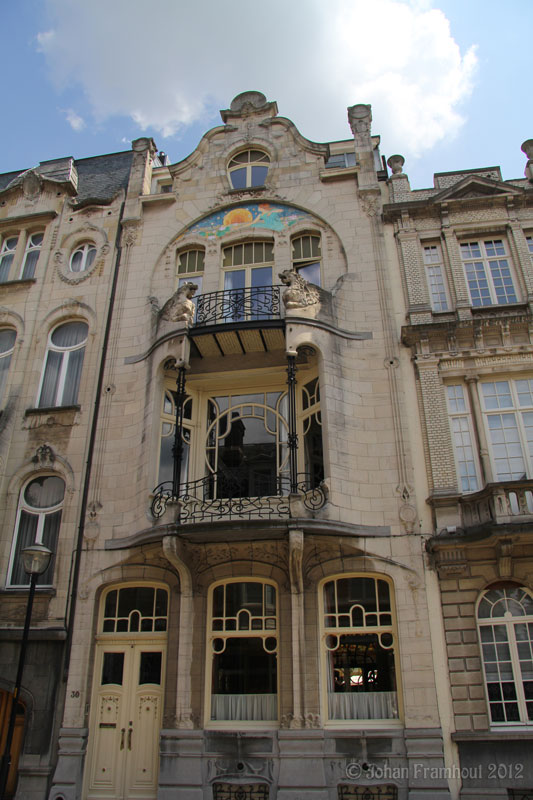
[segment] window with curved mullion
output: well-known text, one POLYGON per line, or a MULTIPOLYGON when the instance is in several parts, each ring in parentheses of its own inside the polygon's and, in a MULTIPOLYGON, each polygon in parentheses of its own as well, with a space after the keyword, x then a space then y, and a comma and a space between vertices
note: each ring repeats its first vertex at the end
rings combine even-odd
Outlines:
POLYGON ((81 322, 69 322, 58 326, 50 334, 47 354, 40 387, 38 406, 40 408, 74 405, 77 401, 88 331, 87 323, 81 322))
POLYGON ((529 589, 509 583, 486 591, 483 595, 478 607, 477 618, 484 671, 486 691, 492 725, 516 725, 533 723, 533 597, 529 589))
POLYGON ((362 576, 349 576, 327 581, 323 586, 323 637, 326 666, 327 714, 329 721, 392 720, 399 718, 395 657, 395 632, 389 583, 381 578, 362 576))
POLYGON ((321 243, 320 236, 312 234, 305 234, 292 238, 292 268, 307 281, 317 286, 321 286, 321 243))
POLYGON ((267 177, 270 160, 269 156, 263 151, 254 149, 239 152, 231 158, 228 164, 228 173, 233 189, 242 189, 260 187, 264 185, 267 177))
POLYGON ((208 658, 212 661, 207 672, 210 677, 209 721, 214 722, 246 721, 251 722, 271 722, 278 719, 277 689, 277 593, 274 584, 260 581, 244 580, 219 584, 212 589, 210 611, 210 623, 208 627, 208 658))
POLYGON ((52 585, 55 561, 65 487, 64 481, 60 477, 53 475, 45 475, 33 479, 23 488, 20 497, 10 562, 8 585, 13 586, 28 586, 31 580, 23 567, 20 553, 24 548, 37 544, 47 546, 53 553, 49 566, 44 573, 37 578, 37 585, 52 585))

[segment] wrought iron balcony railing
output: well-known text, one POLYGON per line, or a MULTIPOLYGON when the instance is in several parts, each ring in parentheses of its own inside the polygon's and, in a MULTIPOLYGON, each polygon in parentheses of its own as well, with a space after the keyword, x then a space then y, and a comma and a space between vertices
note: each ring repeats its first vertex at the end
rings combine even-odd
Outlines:
POLYGON ((202 326, 276 319, 280 319, 281 301, 281 286, 264 286, 220 291, 198 295, 196 299, 196 312, 193 326, 202 326))
MULTIPOLYGON (((212 474, 195 481, 191 481, 181 485, 178 498, 174 495, 172 481, 161 482, 155 489, 151 507, 152 514, 155 519, 162 518, 170 501, 179 503, 179 519, 180 525, 195 522, 211 522, 226 519, 266 519, 290 517, 290 508, 289 497, 291 486, 289 477, 279 477, 265 483, 265 478, 255 479, 251 482, 256 488, 263 482, 263 488, 267 493, 256 496, 245 496, 246 489, 237 475, 233 480, 230 472, 212 474)), ((322 485, 314 485, 310 475, 300 473, 297 477, 296 494, 300 495, 304 507, 310 511, 317 511, 326 504, 326 494, 322 485)))

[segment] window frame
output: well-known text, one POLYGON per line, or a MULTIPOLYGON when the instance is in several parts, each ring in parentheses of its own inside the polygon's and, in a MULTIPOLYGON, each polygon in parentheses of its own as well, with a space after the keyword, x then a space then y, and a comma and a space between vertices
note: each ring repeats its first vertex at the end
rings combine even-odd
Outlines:
POLYGON ((28 231, 26 234, 26 242, 20 272, 20 280, 29 280, 34 278, 40 256, 44 242, 45 230, 37 230, 32 232, 28 231), (38 253, 34 263, 28 266, 28 261, 31 254, 38 253), (37 245, 33 244, 32 241, 34 236, 42 236, 41 242, 37 245), (26 274, 27 266, 32 274, 26 274))
POLYGON ((70 257, 69 256, 68 268, 69 273, 75 276, 82 276, 89 273, 94 267, 98 252, 98 249, 95 242, 90 241, 84 241, 78 243, 72 251, 70 257), (72 264, 74 257, 81 252, 82 254, 80 269, 73 269, 72 264), (92 252, 92 258, 90 259, 90 263, 87 263, 90 257, 92 252))
POLYGON ((11 257, 5 278, 0 280, 0 285, 10 282, 10 274, 13 270, 13 266, 16 261, 17 251, 19 249, 21 236, 19 231, 18 233, 8 234, 2 236, 2 241, 0 249, 0 274, 1 272, 4 259, 11 257), (11 248, 7 248, 8 242, 12 241, 16 244, 11 248))
POLYGON ((292 235, 290 242, 291 264, 292 270, 298 273, 306 280, 314 285, 321 287, 323 282, 322 267, 322 239, 321 234, 314 231, 303 231, 292 235), (305 270, 316 264, 318 265, 319 283, 309 281, 305 274, 305 270), (306 258, 303 254, 303 240, 309 239, 310 248, 310 256, 306 258), (299 258, 295 257, 295 242, 302 242, 301 249, 302 254, 299 258), (318 239, 318 255, 313 256, 313 241, 318 239))
MULTIPOLYGON (((533 614, 513 615, 508 609, 503 616, 480 617, 480 608, 487 595, 498 590, 504 593, 513 589, 523 591, 533 603, 533 592, 526 586, 509 582, 503 585, 489 586, 480 595, 476 604, 476 626, 478 637, 484 690, 490 727, 500 730, 508 730, 513 727, 528 728, 533 727, 533 709, 531 713, 531 719, 528 718, 527 701, 533 705, 533 700, 527 700, 523 686, 525 679, 522 673, 519 653, 518 642, 526 642, 516 638, 516 629, 519 624, 526 625, 528 631, 533 622, 533 614), (495 661, 488 662, 501 665, 502 660, 498 658, 497 644, 508 644, 510 659, 502 663, 510 663, 512 679, 515 688, 516 702, 519 713, 519 720, 493 720, 491 704, 498 701, 489 697, 489 683, 500 683, 510 681, 489 681, 483 644, 490 646, 491 642, 483 639, 481 631, 484 628, 493 628, 497 625, 505 626, 507 640, 497 639, 493 632, 493 640, 497 656, 495 661)), ((533 634, 529 640, 529 654, 533 657, 533 634)), ((501 678, 501 671, 498 665, 498 670, 493 672, 501 678)), ((503 706, 506 698, 501 694, 503 706)), ((513 698, 507 698, 507 702, 513 702, 513 698)))
POLYGON ((271 156, 264 148, 251 146, 237 151, 228 159, 227 166, 227 174, 232 191, 243 191, 264 188, 271 164, 271 156), (267 165, 264 179, 260 184, 253 181, 253 167, 263 167, 267 165), (244 186, 235 186, 233 180, 232 174, 243 169, 245 169, 245 179, 244 186), (251 155, 256 153, 262 154, 263 158, 259 159, 251 159, 251 155), (248 154, 248 161, 238 161, 237 159, 245 154, 248 154))
POLYGON ((67 407, 78 404, 79 390, 80 390, 85 352, 84 353, 80 367, 78 383, 74 392, 76 402, 66 404, 62 402, 65 394, 67 376, 70 359, 70 354, 86 348, 89 338, 90 329, 87 321, 83 319, 71 319, 56 324, 49 332, 46 350, 38 389, 36 407, 39 408, 56 408, 67 407), (51 405, 45 404, 41 404, 41 400, 50 352, 54 352, 63 354, 57 380, 55 384, 54 393, 55 404, 51 405), (52 342, 52 336, 61 326, 79 323, 84 323, 87 329, 87 334, 85 339, 77 345, 61 347, 56 345, 52 342))
POLYGON ((479 491, 482 487, 482 479, 478 448, 470 405, 470 398, 467 386, 461 382, 445 384, 446 401, 452 446, 458 486, 461 494, 469 494, 479 491), (470 447, 472 451, 472 459, 461 459, 459 451, 470 447), (463 478, 468 481, 475 479, 476 484, 475 488, 464 489, 463 478), (461 464, 472 464, 473 471, 461 471, 461 464), (455 391, 455 398, 451 397, 451 389, 455 390, 460 389, 460 395, 455 391), (463 408, 458 407, 454 408, 454 400, 457 405, 462 402, 463 408), (459 421, 461 427, 454 425, 454 421, 459 421), (461 436, 462 442, 458 442, 457 436, 461 436), (465 435, 468 435, 469 441, 466 441, 465 435))
POLYGON ((463 239, 459 241, 459 249, 471 305, 474 308, 491 307, 497 305, 510 305, 521 302, 520 297, 520 289, 506 237, 494 235, 494 238, 483 237, 463 239), (500 274, 497 278, 501 283, 506 295, 510 294, 509 286, 515 299, 503 299, 498 296, 498 289, 495 276, 492 271, 491 262, 496 264, 500 274), (486 251, 489 243, 495 246, 501 244, 503 251, 502 253, 495 252, 492 256, 486 251), (471 255, 466 258, 464 248, 478 246, 480 256, 471 255), (490 302, 482 302, 481 293, 486 288, 490 302), (508 269, 508 282, 507 287, 503 286, 505 278, 500 271, 508 269), (478 293, 480 302, 476 302, 473 296, 473 291, 478 293), (472 265, 473 271, 469 280, 468 265, 472 265), (486 287, 480 287, 480 281, 486 283, 486 287), (505 267, 501 265, 505 262, 505 267))
POLYGON ((8 380, 11 361, 14 351, 17 339, 18 332, 15 328, 7 326, 2 326, 0 329, 0 334, 4 331, 12 331, 15 336, 11 347, 0 353, 0 364, 4 358, 7 362, 0 371, 0 406, 2 405, 8 380))
MULTIPOLYGON (((352 728, 403 727, 403 703, 401 673, 400 642, 398 631, 398 618, 395 600, 394 583, 388 576, 378 573, 349 572, 330 575, 320 581, 317 594, 319 625, 320 669, 320 688, 322 715, 324 722, 324 728, 352 728), (334 635, 340 637, 344 635, 361 636, 364 632, 370 632, 377 635, 386 633, 391 635, 393 656, 397 716, 379 718, 331 718, 329 712, 329 655, 330 651, 326 645, 327 636, 334 635), (326 612, 325 599, 325 584, 347 579, 370 579, 385 582, 388 587, 391 621, 389 625, 338 626, 327 626, 325 617, 333 615, 326 612)), ((377 596, 378 589, 376 585, 375 591, 377 596)))
POLYGON ((37 584, 40 588, 53 587, 53 581, 45 583, 44 579, 48 573, 53 580, 61 527, 63 519, 63 511, 67 487, 63 476, 57 473, 48 472, 28 477, 22 485, 19 494, 16 517, 8 566, 6 586, 10 588, 29 588, 30 584, 29 575, 26 583, 14 583, 12 579, 19 548, 21 518, 23 513, 37 518, 37 524, 32 544, 43 544, 44 529, 47 517, 54 515, 61 511, 55 536, 54 547, 50 547, 52 554, 50 564, 46 571, 37 578, 37 584), (49 477, 59 478, 63 484, 63 494, 61 500, 52 506, 40 508, 31 505, 25 498, 25 492, 34 481, 49 477))
MULTIPOLYGON (((280 665, 283 661, 280 657, 280 593, 278 584, 272 579, 260 576, 245 575, 216 581, 209 586, 208 595, 206 629, 204 712, 204 727, 213 729, 241 727, 248 728, 274 729, 279 727, 280 715, 280 665), (276 650, 264 651, 274 654, 276 659, 276 718, 263 720, 235 719, 212 719, 212 703, 214 672, 214 663, 217 653, 214 649, 213 645, 214 639, 261 639, 276 638, 276 650), (275 617, 275 627, 248 629, 220 630, 213 628, 214 612, 214 598, 215 590, 219 587, 225 587, 232 584, 245 584, 253 583, 262 585, 263 607, 264 611, 265 586, 270 586, 274 589, 275 605, 275 614, 262 614, 263 619, 275 617)), ((224 604, 227 599, 224 588, 224 604)), ((225 615, 216 619, 228 619, 225 615)))
POLYGON ((423 259, 425 276, 430 300, 431 309, 433 313, 438 313, 449 312, 451 309, 451 300, 444 259, 444 255, 441 242, 435 241, 422 241, 422 255, 423 259), (427 251, 434 251, 437 258, 431 261, 429 257, 431 254, 427 251))
MULTIPOLYGON (((532 428, 531 453, 528 448, 527 427, 524 423, 523 415, 529 413, 533 416, 533 378, 522 376, 520 377, 504 377, 491 381, 484 380, 479 382, 479 398, 487 440, 490 460, 494 481, 504 483, 510 481, 530 479, 533 475, 533 425, 532 428), (491 430, 499 430, 495 427, 491 428, 489 419, 499 416, 511 416, 515 418, 515 430, 517 431, 524 471, 523 476, 518 477, 503 478, 499 476, 496 461, 495 445, 503 444, 507 445, 513 444, 512 440, 501 443, 495 443, 492 438, 491 430), (509 384, 509 392, 499 396, 497 391, 494 396, 499 404, 501 396, 509 396, 512 401, 512 405, 499 405, 493 408, 487 408, 487 394, 483 387, 505 383, 509 384), (532 402, 530 406, 520 405, 519 398, 520 393, 516 384, 528 381, 532 390, 527 393, 532 395, 532 402)), ((501 431, 510 430, 509 426, 502 426, 501 431)))
POLYGON ((191 246, 181 249, 176 252, 176 278, 177 282, 176 289, 178 289, 187 282, 191 281, 196 284, 198 288, 193 299, 196 305, 197 297, 202 294, 203 279, 205 270, 205 257, 206 253, 205 248, 192 245, 191 246), (196 260, 195 269, 190 269, 188 263, 190 254, 196 253, 196 260), (188 259, 185 269, 181 270, 181 260, 184 256, 188 259), (201 265, 197 265, 200 259, 201 265), (201 260, 199 257, 201 253, 201 260))

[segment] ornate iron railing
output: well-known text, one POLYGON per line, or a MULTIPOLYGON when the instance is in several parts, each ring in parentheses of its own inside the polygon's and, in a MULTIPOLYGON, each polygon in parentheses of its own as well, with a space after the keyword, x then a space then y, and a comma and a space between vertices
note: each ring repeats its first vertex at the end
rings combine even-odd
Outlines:
POLYGON ((280 317, 281 301, 281 286, 263 286, 219 291, 198 295, 196 299, 196 310, 194 326, 200 326, 251 321, 275 319, 280 317))
MULTIPOLYGON (((170 501, 179 503, 179 524, 203 521, 211 522, 230 518, 250 520, 290 517, 289 495, 291 491, 291 483, 288 475, 275 479, 270 487, 272 493, 253 497, 243 495, 243 488, 240 480, 236 478, 232 481, 231 475, 226 472, 211 474, 203 478, 180 485, 179 498, 174 495, 172 481, 163 482, 155 488, 150 510, 154 518, 158 519, 163 516, 170 501)), ((304 507, 310 511, 317 511, 326 504, 326 494, 321 483, 316 486, 309 475, 300 473, 297 477, 296 494, 300 495, 304 507)))

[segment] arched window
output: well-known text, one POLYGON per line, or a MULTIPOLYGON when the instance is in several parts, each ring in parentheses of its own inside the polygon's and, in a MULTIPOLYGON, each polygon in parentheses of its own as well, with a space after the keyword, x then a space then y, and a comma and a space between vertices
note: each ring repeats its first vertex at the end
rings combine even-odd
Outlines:
POLYGON ((387 581, 375 577, 361 576, 349 576, 329 580, 323 584, 323 647, 325 663, 327 702, 327 715, 330 720, 377 720, 394 719, 399 717, 395 660, 395 633, 390 588, 387 581))
POLYGON ((110 589, 106 594, 101 619, 101 633, 144 633, 163 632, 167 631, 168 615, 168 593, 166 589, 145 585, 137 585, 110 589))
POLYGON ((43 407, 65 406, 75 404, 77 400, 88 330, 86 322, 69 322, 56 327, 50 334, 47 354, 41 384, 38 406, 43 407))
POLYGON ((228 164, 228 172, 231 184, 234 189, 241 189, 264 186, 266 180, 270 158, 266 153, 260 150, 250 149, 238 153, 232 157, 228 164))
POLYGON ((20 554, 23 549, 34 544, 42 544, 49 548, 53 554, 49 567, 37 580, 37 585, 52 585, 54 568, 65 487, 64 481, 60 477, 53 475, 45 475, 36 478, 27 483, 21 492, 9 569, 9 586, 29 586, 30 579, 24 570, 20 554))
POLYGON ((203 249, 189 249, 178 253, 177 262, 178 288, 190 280, 197 285, 196 297, 201 294, 204 268, 205 252, 203 249))
POLYGON ((44 232, 39 232, 28 235, 21 274, 21 279, 30 279, 34 277, 36 267, 39 257, 44 237, 44 232))
POLYGON ((95 259, 97 250, 93 243, 88 242, 79 246, 73 253, 70 259, 69 266, 71 272, 78 273, 88 271, 93 264, 95 259))
MULTIPOLYGON (((158 479, 159 483, 173 480, 176 414, 176 392, 168 388, 164 394, 161 418, 160 441, 160 449, 158 479)), ((183 413, 181 471, 180 484, 186 483, 188 477, 191 434, 191 427, 192 400, 189 396, 185 402, 183 413)))
POLYGON ((12 329, 0 329, 0 403, 2 400, 5 387, 7 382, 8 372, 16 338, 16 332, 12 329))
POLYGON ((318 286, 321 286, 321 255, 320 236, 316 235, 306 234, 292 238, 292 266, 293 270, 299 273, 305 280, 318 286))
POLYGON ((226 721, 272 721, 278 719, 277 691, 277 591, 272 583, 249 579, 224 583, 213 587, 210 599, 210 617, 208 627, 208 642, 207 695, 208 720, 213 722, 226 721))
POLYGON ((509 583, 506 587, 487 589, 480 601, 477 614, 487 697, 491 722, 497 724, 531 723, 533 719, 533 599, 530 590, 509 583))
POLYGON ((8 282, 11 266, 13 262, 18 241, 18 236, 8 237, 3 240, 1 249, 0 250, 0 283, 8 282))

